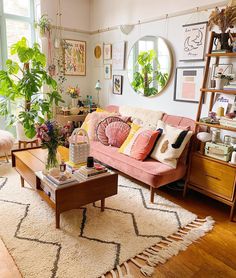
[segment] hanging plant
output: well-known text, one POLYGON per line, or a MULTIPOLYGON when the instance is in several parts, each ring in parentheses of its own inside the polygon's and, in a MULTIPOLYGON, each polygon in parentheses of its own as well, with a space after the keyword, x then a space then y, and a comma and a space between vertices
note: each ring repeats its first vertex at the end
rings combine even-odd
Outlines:
POLYGON ((50 33, 52 28, 51 19, 50 20, 47 14, 45 14, 41 16, 38 22, 35 22, 35 28, 39 28, 40 34, 43 37, 50 33))

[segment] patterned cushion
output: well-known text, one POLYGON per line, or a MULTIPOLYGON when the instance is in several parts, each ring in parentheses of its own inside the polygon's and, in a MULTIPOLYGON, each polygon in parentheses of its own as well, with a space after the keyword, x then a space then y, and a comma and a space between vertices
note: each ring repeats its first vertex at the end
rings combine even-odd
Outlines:
POLYGON ((112 146, 118 147, 118 148, 123 144, 127 137, 130 131, 130 125, 129 125, 126 123, 120 121, 116 121, 109 124, 107 126, 105 130, 105 135, 107 136, 108 140, 108 144, 112 146))
POLYGON ((110 123, 115 122, 121 122, 125 123, 122 119, 121 117, 115 116, 111 116, 107 117, 98 123, 96 130, 96 139, 101 142, 101 143, 105 145, 109 145, 108 138, 105 132, 106 128, 110 123))
POLYGON ((189 131, 174 127, 164 123, 163 121, 158 121, 158 125, 157 128, 159 128, 163 130, 163 132, 154 149, 151 155, 152 158, 157 160, 173 168, 176 168, 177 166, 178 159, 181 155, 190 139, 193 133, 192 131, 189 131))
POLYGON ((120 154, 121 153, 124 153, 125 155, 125 151, 127 147, 137 131, 141 128, 140 126, 133 123, 131 125, 131 129, 128 136, 125 141, 119 149, 120 154))

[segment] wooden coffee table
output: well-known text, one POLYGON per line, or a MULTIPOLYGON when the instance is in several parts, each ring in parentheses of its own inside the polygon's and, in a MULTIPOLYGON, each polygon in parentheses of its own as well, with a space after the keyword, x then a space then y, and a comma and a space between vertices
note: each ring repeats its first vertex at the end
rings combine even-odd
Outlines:
MULTIPOLYGON (((50 182, 44 178, 41 171, 45 169, 45 165, 44 161, 47 154, 46 150, 39 148, 32 148, 32 149, 12 151, 12 165, 17 170, 21 177, 21 186, 24 187, 24 180, 33 188, 55 209, 56 223, 56 228, 60 228, 60 214, 68 210, 80 208, 81 206, 101 200, 101 211, 104 211, 105 202, 105 198, 112 196, 117 194, 118 182, 118 175, 115 173, 108 173, 89 180, 85 180, 81 182, 77 181, 63 185, 56 186, 53 182, 50 182)), ((64 155, 68 155, 68 149, 63 148, 64 155)))

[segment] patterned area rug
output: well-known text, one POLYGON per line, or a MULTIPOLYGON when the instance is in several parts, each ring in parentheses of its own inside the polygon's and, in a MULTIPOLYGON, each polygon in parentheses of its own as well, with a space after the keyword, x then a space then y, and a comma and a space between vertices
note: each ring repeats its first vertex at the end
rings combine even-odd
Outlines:
POLYGON ((182 250, 212 229, 214 221, 209 217, 202 220, 198 219, 196 215, 159 196, 155 195, 155 204, 149 204, 149 190, 121 176, 119 178, 119 190, 117 195, 106 200, 106 208, 104 212, 100 212, 100 201, 80 209, 67 212, 61 215, 61 230, 55 229, 54 211, 29 187, 21 188, 19 175, 8 165, 0 165, 0 175, 8 178, 0 178, 0 234, 23 276, 34 278, 38 277, 81 278, 93 278, 102 276, 109 271, 113 272, 113 277, 132 277, 126 262, 130 259, 140 270, 146 276, 151 276, 154 270, 154 266, 164 262, 182 250), (123 263, 122 273, 120 267, 123 263), (115 272, 111 269, 117 268, 115 272))

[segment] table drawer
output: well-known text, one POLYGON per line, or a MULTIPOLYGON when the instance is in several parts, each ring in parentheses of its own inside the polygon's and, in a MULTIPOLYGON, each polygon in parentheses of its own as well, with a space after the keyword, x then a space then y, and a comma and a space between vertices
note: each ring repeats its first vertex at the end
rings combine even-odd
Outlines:
POLYGON ((235 172, 235 168, 204 158, 193 155, 192 160, 190 174, 190 183, 194 185, 207 191, 231 201, 233 200, 234 188, 235 172))
POLYGON ((53 189, 49 187, 45 182, 41 182, 40 188, 41 186, 41 188, 50 199, 55 203, 55 191, 51 190, 53 189))

